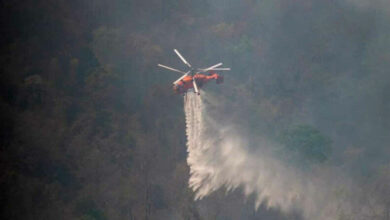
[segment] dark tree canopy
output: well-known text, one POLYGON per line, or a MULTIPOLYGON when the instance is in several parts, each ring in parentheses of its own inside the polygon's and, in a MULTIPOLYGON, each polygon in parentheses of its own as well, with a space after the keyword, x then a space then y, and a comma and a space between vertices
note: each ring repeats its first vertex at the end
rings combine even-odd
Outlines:
POLYGON ((382 8, 376 5, 360 6, 359 1, 271 0, 204 0, 200 1, 178 0, 80 0, 35 0, 19 1, 11 0, 0 3, 0 14, 2 29, 0 36, 0 193, 0 219, 68 219, 91 220, 118 219, 220 219, 224 217, 246 219, 300 219, 299 213, 287 214, 261 206, 258 211, 253 211, 253 202, 250 198, 247 203, 236 191, 228 196, 219 190, 203 203, 193 201, 193 193, 188 188, 189 169, 186 162, 186 139, 182 97, 173 95, 171 84, 177 75, 156 69, 157 62, 179 66, 183 65, 171 51, 178 47, 196 65, 210 65, 222 61, 234 70, 225 75, 225 85, 207 87, 208 92, 219 94, 221 111, 241 126, 285 146, 280 154, 293 154, 309 163, 323 163, 331 159, 360 178, 360 172, 371 173, 379 189, 388 190, 387 185, 382 185, 389 154, 390 108, 389 54, 390 38, 389 17, 387 3, 382 8), (305 124, 290 129, 291 124, 305 124))

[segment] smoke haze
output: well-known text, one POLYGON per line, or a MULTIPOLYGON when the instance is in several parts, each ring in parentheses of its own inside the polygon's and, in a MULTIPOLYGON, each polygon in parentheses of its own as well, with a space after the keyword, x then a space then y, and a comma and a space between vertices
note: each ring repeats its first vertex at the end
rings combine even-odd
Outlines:
POLYGON ((275 208, 287 213, 298 209, 306 219, 332 220, 343 218, 344 215, 356 220, 365 219, 375 219, 379 213, 383 213, 385 204, 381 204, 375 195, 367 195, 361 192, 360 186, 356 185, 349 176, 349 174, 339 170, 330 164, 314 167, 309 171, 304 172, 291 165, 286 163, 272 153, 272 149, 275 148, 275 143, 268 142, 263 138, 256 138, 255 150, 251 150, 248 146, 249 142, 248 137, 241 134, 231 125, 221 125, 213 119, 211 109, 222 119, 228 115, 220 115, 221 110, 216 107, 218 101, 202 91, 202 95, 198 96, 190 91, 184 99, 188 142, 188 155, 187 162, 190 168, 189 186, 195 193, 195 199, 201 199, 222 188, 228 191, 232 191, 240 187, 247 198, 255 194, 255 206, 256 210, 263 203, 269 208, 275 208), (364 200, 369 202, 365 204, 364 200))
POLYGON ((211 219, 276 220, 329 219, 342 220, 371 219, 390 220, 390 52, 390 6, 388 0, 196 0, 55 0, 6 1, 0 5, 4 33, 0 37, 1 86, 0 163, 2 170, 0 181, 0 219, 99 219, 198 220, 211 219), (172 82, 181 75, 158 68, 157 62, 185 71, 185 66, 175 54, 172 49, 176 47, 193 66, 202 68, 221 62, 232 70, 224 74, 225 84, 208 83, 198 98, 191 94, 184 100, 172 92, 172 82))

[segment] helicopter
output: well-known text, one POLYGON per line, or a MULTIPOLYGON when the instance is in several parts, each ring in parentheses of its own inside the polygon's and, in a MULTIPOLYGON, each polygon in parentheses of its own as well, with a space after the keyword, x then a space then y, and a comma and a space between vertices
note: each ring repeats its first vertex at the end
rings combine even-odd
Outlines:
POLYGON ((207 68, 196 68, 192 67, 190 63, 188 63, 186 59, 181 55, 177 49, 173 50, 186 66, 190 69, 186 72, 164 65, 158 64, 159 67, 183 74, 180 78, 173 82, 173 89, 176 94, 187 94, 188 90, 193 89, 194 93, 200 95, 199 89, 203 87, 208 81, 212 80, 216 80, 216 83, 219 84, 223 83, 224 79, 223 76, 214 71, 230 71, 230 68, 218 68, 224 64, 220 63, 214 65, 207 68))

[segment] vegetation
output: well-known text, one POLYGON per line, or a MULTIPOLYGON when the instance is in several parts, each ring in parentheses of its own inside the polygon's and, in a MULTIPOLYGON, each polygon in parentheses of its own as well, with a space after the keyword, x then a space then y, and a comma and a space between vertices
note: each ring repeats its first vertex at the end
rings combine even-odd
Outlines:
MULTIPOLYGON (((222 210, 244 210, 245 204, 236 203, 238 196, 224 200, 221 192, 217 192, 210 200, 219 198, 216 209, 199 206, 187 186, 189 172, 186 162, 185 128, 181 97, 175 96, 169 87, 177 75, 156 70, 156 63, 179 64, 171 49, 177 47, 194 63, 211 64, 222 61, 233 69, 225 78, 225 86, 207 88, 211 93, 218 92, 225 104, 224 111, 257 133, 271 137, 285 145, 288 151, 297 152, 311 164, 329 160, 332 144, 333 159, 346 169, 353 169, 358 180, 361 166, 375 157, 375 165, 364 167, 372 172, 388 163, 388 133, 390 128, 388 95, 390 91, 388 72, 390 55, 387 50, 389 43, 388 15, 369 9, 362 9, 341 1, 311 1, 301 0, 291 3, 287 0, 238 1, 121 0, 107 1, 26 0, 0 2, 3 33, 0 37, 0 166, 2 171, 0 179, 0 219, 71 219, 90 220, 119 219, 217 219, 222 210), (285 130, 298 118, 305 125, 285 130)), ((259 211, 236 217, 248 219, 299 219, 298 215, 289 216, 261 207, 259 211)))
POLYGON ((322 135, 319 131, 309 126, 305 125, 300 125, 287 130, 283 133, 280 138, 282 143, 287 149, 287 155, 294 155, 300 158, 293 157, 292 160, 297 161, 320 162, 324 162, 329 158, 331 150, 331 139, 322 135))

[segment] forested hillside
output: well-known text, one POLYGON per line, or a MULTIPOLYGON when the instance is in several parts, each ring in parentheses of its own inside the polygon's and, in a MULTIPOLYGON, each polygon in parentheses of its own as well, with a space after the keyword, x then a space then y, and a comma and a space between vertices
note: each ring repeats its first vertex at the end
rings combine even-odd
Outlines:
MULTIPOLYGON (((265 204, 255 211, 252 197, 244 198, 238 190, 227 194, 223 189, 200 201, 194 201, 194 194, 188 187, 189 170, 186 160, 187 155, 183 98, 173 93, 170 85, 179 75, 156 68, 157 62, 185 69, 171 49, 178 48, 195 66, 206 67, 221 61, 233 70, 225 74, 225 84, 218 86, 211 83, 204 89, 218 98, 222 114, 252 136, 261 135, 278 144, 281 158, 304 170, 327 163, 346 171, 359 185, 364 193, 376 195, 382 205, 379 213, 373 208, 373 216, 365 219, 390 219, 389 152, 388 146, 390 127, 390 52, 390 5, 385 1, 374 1, 368 4, 353 0, 318 1, 314 0, 241 0, 194 1, 184 0, 80 0, 39 0, 15 1, 0 2, 2 32, 0 39, 0 111, 1 219, 78 219, 82 220, 125 219, 301 219, 300 210, 282 214, 277 208, 267 209, 265 204)), ((340 219, 351 219, 346 214, 340 213, 340 219)))

